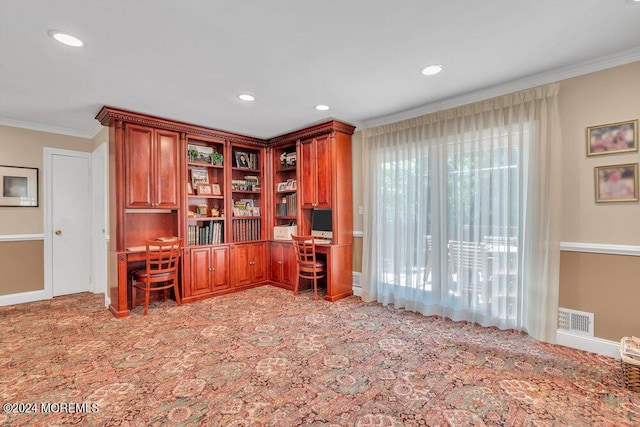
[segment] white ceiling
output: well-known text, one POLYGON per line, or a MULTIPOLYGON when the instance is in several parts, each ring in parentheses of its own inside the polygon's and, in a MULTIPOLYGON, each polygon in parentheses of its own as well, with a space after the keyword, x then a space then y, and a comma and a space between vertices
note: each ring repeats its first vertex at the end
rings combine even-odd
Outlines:
POLYGON ((105 105, 263 138, 275 136, 330 118, 346 121, 362 128, 415 114, 430 106, 441 106, 466 95, 487 93, 487 88, 515 88, 519 85, 541 83, 575 71, 640 60, 640 3, 627 0, 377 0, 86 0, 0 0, 0 123, 91 138, 100 129, 94 115, 105 105), (82 39, 87 45, 79 49, 60 45, 46 34, 49 29, 66 30, 82 39), (420 67, 435 63, 444 65, 443 73, 433 77, 421 76, 420 67), (241 90, 256 94, 258 101, 247 105, 235 97, 241 90), (312 107, 320 103, 331 105, 331 111, 319 112, 312 107))

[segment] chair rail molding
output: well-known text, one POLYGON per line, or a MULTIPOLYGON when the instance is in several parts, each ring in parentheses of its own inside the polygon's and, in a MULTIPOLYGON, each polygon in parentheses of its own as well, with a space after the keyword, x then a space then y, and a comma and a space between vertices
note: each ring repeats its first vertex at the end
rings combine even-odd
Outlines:
POLYGON ((31 241, 44 240, 44 232, 39 234, 26 234, 4 235, 0 235, 0 242, 26 241, 31 241))
POLYGON ((599 243, 568 242, 561 242, 560 247, 561 251, 583 252, 590 253, 635 256, 640 256, 640 246, 632 245, 603 244, 599 243))

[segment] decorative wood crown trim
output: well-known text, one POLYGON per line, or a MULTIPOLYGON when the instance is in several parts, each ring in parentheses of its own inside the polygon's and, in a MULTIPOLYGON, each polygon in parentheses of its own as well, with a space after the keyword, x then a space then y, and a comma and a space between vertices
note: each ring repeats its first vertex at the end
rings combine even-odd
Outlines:
POLYGON ((201 136, 220 139, 227 141, 265 147, 272 146, 309 138, 328 133, 341 132, 350 135, 354 132, 355 126, 334 120, 329 121, 297 131, 266 140, 241 135, 205 127, 193 125, 134 112, 117 109, 109 106, 104 106, 95 118, 104 126, 112 126, 115 121, 139 124, 177 132, 183 132, 191 136, 201 136))
POLYGON ((268 140, 269 145, 277 145, 303 139, 308 139, 323 134, 335 132, 341 132, 350 135, 352 135, 356 127, 354 126, 334 120, 332 120, 303 130, 290 133, 268 140))
POLYGON ((104 106, 95 118, 103 125, 108 127, 115 121, 120 121, 155 127, 161 129, 179 132, 183 132, 190 135, 202 136, 220 139, 228 141, 253 145, 268 146, 267 142, 263 140, 218 130, 165 119, 128 111, 116 109, 108 106, 104 106))

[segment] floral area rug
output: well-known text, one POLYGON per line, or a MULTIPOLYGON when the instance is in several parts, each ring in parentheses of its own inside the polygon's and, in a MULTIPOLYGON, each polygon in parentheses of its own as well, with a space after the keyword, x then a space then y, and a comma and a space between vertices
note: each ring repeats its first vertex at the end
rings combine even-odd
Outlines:
POLYGON ((190 425, 219 426, 543 426, 640 425, 640 395, 623 388, 619 360, 532 340, 525 334, 415 314, 350 297, 333 303, 314 299, 310 293, 296 295, 270 285, 178 307, 173 301, 153 303, 148 316, 142 316, 142 307, 137 307, 129 318, 116 319, 104 308, 102 295, 80 294, 33 303, 0 308, 0 400, 3 404, 0 424, 14 426, 168 426, 190 425))

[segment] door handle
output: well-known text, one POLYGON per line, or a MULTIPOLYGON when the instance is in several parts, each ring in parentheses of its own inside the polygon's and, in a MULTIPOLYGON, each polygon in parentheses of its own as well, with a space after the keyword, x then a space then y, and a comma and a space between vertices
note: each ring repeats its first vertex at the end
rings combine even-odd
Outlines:
POLYGON ((58 229, 58 230, 55 231, 56 236, 57 235, 61 235, 62 233, 62 231, 58 229))

